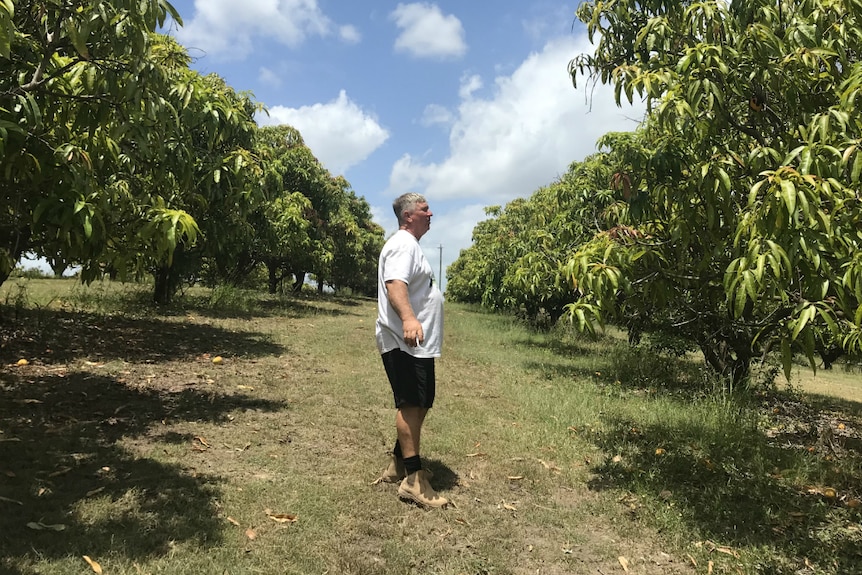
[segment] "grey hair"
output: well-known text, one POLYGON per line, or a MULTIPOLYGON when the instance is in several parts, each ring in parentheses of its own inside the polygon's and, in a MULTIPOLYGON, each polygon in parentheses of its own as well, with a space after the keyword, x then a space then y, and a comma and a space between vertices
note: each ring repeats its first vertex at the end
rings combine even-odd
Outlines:
POLYGON ((427 203, 425 197, 419 193, 409 192, 397 197, 393 203, 393 208, 400 226, 402 223, 402 215, 404 211, 412 211, 418 203, 427 203))

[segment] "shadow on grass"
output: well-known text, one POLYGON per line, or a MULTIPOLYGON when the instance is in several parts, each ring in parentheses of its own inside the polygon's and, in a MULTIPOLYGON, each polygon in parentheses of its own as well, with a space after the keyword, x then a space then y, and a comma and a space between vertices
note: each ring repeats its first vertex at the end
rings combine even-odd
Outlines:
POLYGON ((188 321, 177 322, 154 318, 145 318, 77 313, 55 310, 42 310, 38 312, 31 311, 16 322, 6 322, 0 335, 0 363, 11 363, 23 358, 45 364, 65 363, 83 357, 96 361, 124 360, 134 362, 165 361, 195 357, 207 353, 217 355, 229 351, 231 356, 253 356, 276 355, 285 351, 282 346, 272 343, 267 335, 227 330, 216 326, 188 321))
POLYGON ((624 391, 639 393, 645 390, 688 397, 699 397, 715 391, 715 382, 704 376, 706 366, 687 358, 661 355, 645 347, 634 347, 621 340, 606 337, 604 346, 588 342, 570 341, 524 342, 529 346, 550 351, 558 360, 526 361, 524 365, 525 370, 542 372, 547 379, 593 380, 599 387, 612 388, 614 392, 624 391))
MULTIPOLYGON (((186 295, 173 305, 156 310, 165 315, 184 315, 191 313, 204 317, 228 319, 246 319, 277 316, 297 319, 321 316, 336 317, 351 314, 350 308, 360 307, 364 301, 360 299, 335 296, 330 294, 318 295, 276 295, 254 290, 249 290, 235 296, 222 298, 210 295, 186 295)), ((153 306, 148 301, 140 301, 137 306, 145 309, 153 306)))
POLYGON ((447 491, 455 487, 459 482, 459 478, 456 472, 451 468, 440 460, 436 459, 427 459, 423 458, 423 467, 427 468, 433 475, 430 481, 433 487, 438 490, 447 491))
POLYGON ((163 421, 226 421, 232 411, 246 409, 273 411, 287 408, 284 404, 235 395, 205 394, 188 388, 176 393, 129 387, 113 379, 83 372, 55 375, 0 372, 0 528, 0 573, 33 573, 32 563, 41 559, 54 560, 85 555, 119 560, 140 561, 169 554, 173 545, 187 543, 204 548, 220 543, 223 524, 216 509, 222 481, 218 476, 197 473, 193 467, 165 464, 133 453, 120 442, 147 435, 163 421))
POLYGON ((729 392, 717 378, 709 376, 703 365, 689 359, 665 356, 621 342, 597 348, 573 341, 532 343, 552 352, 540 362, 531 360, 524 366, 560 383, 589 381, 620 403, 598 415, 603 423, 598 429, 586 428, 582 431, 607 457, 593 465, 590 487, 596 490, 610 489, 630 494, 624 497, 635 515, 645 515, 661 529, 664 522, 675 533, 754 554, 765 551, 764 556, 746 561, 762 573, 797 573, 808 561, 831 574, 856 573, 862 563, 862 509, 846 503, 862 500, 862 404, 823 396, 800 398, 790 393, 729 392), (646 415, 653 408, 666 410, 667 416, 646 415))
POLYGON ((594 489, 616 488, 649 498, 657 516, 667 513, 678 517, 693 536, 735 548, 772 548, 773 557, 766 558, 766 563, 787 560, 798 567, 807 559, 832 569, 827 573, 850 573, 862 562, 862 534, 857 527, 862 514, 813 486, 803 484, 805 477, 784 477, 784 473, 808 472, 808 479, 835 488, 839 494, 859 497, 859 454, 849 454, 845 465, 825 460, 821 454, 769 439, 741 411, 739 419, 729 417, 723 429, 694 422, 645 426, 636 421, 615 419, 606 416, 605 431, 595 436, 594 441, 609 457, 593 468, 595 476, 590 485, 594 489))

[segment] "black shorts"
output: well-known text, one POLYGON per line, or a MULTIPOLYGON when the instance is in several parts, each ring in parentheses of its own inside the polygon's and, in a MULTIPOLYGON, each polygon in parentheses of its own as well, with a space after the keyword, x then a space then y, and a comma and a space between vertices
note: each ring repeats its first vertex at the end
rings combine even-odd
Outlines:
POLYGON ((426 408, 431 408, 434 402, 436 385, 435 381, 434 358, 416 358, 400 349, 396 349, 382 354, 382 359, 393 393, 396 408, 411 406, 426 408))

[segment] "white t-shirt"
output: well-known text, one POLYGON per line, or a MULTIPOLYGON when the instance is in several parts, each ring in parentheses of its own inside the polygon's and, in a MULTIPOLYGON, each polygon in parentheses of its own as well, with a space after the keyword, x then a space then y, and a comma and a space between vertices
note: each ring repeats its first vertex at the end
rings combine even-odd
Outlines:
POLYGON ((440 357, 443 337, 443 296, 433 279, 433 271, 420 247, 417 239, 406 230, 400 230, 387 240, 380 254, 378 268, 378 318, 376 324, 376 338, 378 349, 381 354, 399 348, 409 354, 419 358, 440 357), (405 344, 402 321, 389 301, 386 282, 391 280, 400 280, 407 284, 409 302, 424 332, 424 341, 415 348, 405 344))

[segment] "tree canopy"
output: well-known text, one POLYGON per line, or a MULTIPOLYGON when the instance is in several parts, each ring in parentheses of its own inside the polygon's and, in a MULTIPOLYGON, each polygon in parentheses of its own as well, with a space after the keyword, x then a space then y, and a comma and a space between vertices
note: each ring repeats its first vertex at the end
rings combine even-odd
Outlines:
POLYGON ((47 2, 0 0, 0 284, 24 253, 35 253, 59 268, 72 263, 80 266, 84 282, 105 275, 138 278, 151 273, 155 279, 154 300, 166 304, 183 281, 199 279, 205 266, 218 281, 237 282, 261 264, 295 275, 299 286, 308 272, 329 285, 367 290, 370 252, 382 239, 382 230, 371 222, 370 209, 343 177, 332 177, 307 148, 298 132, 290 127, 258 128, 254 115, 264 110, 249 94, 237 92, 216 74, 202 75, 190 68, 191 58, 174 39, 157 31, 169 16, 181 25, 179 13, 165 0, 60 0, 47 2))
MULTIPOLYGON (((841 354, 862 351, 862 200, 860 192, 862 120, 856 107, 862 88, 862 64, 859 59, 862 2, 851 0, 758 0, 742 3, 614 0, 582 3, 576 12, 596 44, 595 53, 574 58, 568 68, 575 84, 598 82, 613 84, 617 102, 643 98, 649 111, 639 130, 630 134, 608 134, 600 141, 610 172, 606 181, 583 189, 596 195, 613 191, 612 220, 573 247, 567 236, 552 244, 568 294, 568 315, 586 330, 610 320, 629 327, 633 334, 673 335, 701 348, 711 366, 739 381, 747 376, 753 359, 778 349, 788 374, 794 352, 805 353, 814 367, 818 352, 827 365, 841 354)), ((548 280, 536 276, 524 285, 541 291, 548 280)), ((566 208, 580 227, 588 222, 566 208)))

